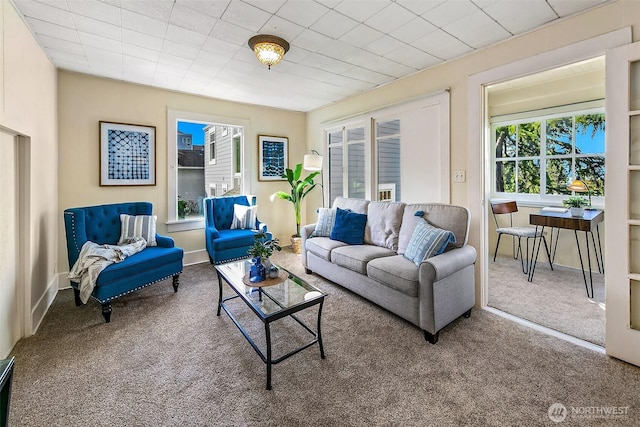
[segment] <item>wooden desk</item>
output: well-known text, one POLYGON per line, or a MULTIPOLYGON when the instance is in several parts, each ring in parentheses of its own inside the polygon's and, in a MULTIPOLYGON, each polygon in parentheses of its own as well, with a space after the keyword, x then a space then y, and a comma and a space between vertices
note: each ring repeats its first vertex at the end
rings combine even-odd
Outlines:
MULTIPOLYGON (((545 227, 551 227, 551 236, 552 256, 550 261, 553 262, 558 241, 559 229, 573 230, 575 235, 576 243, 586 290, 589 298, 593 298, 593 282, 591 260, 591 255, 589 245, 589 233, 591 236, 599 272, 604 273, 601 243, 598 226, 604 219, 604 212, 601 210, 585 210, 583 217, 572 217, 570 212, 553 212, 541 210, 538 214, 530 214, 530 224, 536 226, 536 232, 539 226, 543 234, 545 227), (581 248, 578 237, 578 231, 584 231, 589 272, 589 285, 587 281, 585 268, 583 260, 581 248), (553 244, 553 228, 557 229, 555 248, 553 244), (594 233, 595 230, 598 238, 597 248, 594 233)), ((529 270, 528 281, 532 281, 534 273, 541 242, 542 239, 537 239, 537 249, 535 239, 532 257, 532 265, 529 270)))

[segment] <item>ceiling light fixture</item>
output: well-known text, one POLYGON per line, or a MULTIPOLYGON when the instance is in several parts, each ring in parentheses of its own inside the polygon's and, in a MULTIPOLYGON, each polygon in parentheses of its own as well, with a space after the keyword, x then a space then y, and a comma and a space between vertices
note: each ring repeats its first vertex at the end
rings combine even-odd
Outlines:
POLYGON ((268 66, 268 68, 279 63, 284 55, 289 49, 289 43, 285 40, 279 37, 271 35, 257 35, 250 38, 248 42, 249 47, 253 50, 258 60, 263 64, 268 66))

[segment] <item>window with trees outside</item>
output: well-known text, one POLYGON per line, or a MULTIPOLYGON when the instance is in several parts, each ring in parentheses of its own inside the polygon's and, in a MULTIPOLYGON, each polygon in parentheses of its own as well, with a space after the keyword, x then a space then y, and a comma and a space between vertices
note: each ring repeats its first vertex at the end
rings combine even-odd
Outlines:
POLYGON ((585 182, 588 187, 595 205, 604 203, 605 153, 605 116, 603 107, 576 110, 574 105, 574 111, 562 111, 544 114, 529 113, 525 116, 492 118, 491 125, 494 150, 493 185, 493 193, 498 197, 507 195, 521 201, 558 202, 573 192, 565 187, 576 177, 585 182))

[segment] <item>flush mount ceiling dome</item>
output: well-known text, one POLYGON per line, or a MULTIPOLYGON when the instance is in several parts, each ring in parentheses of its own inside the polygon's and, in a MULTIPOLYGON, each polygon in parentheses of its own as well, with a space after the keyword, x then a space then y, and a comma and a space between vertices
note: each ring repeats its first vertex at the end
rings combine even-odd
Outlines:
POLYGON ((285 40, 277 36, 269 35, 257 35, 250 38, 248 42, 249 47, 253 50, 258 60, 263 64, 268 66, 268 68, 279 63, 284 55, 289 49, 289 43, 285 40))

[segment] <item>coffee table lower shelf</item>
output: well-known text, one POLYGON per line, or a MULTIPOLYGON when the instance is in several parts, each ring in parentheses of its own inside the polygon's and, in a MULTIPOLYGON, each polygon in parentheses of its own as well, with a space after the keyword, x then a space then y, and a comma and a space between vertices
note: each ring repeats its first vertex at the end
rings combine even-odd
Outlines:
POLYGON ((217 310, 217 316, 221 316, 221 310, 224 310, 261 359, 266 365, 266 389, 271 391, 272 366, 281 362, 309 347, 318 344, 321 358, 325 358, 321 332, 321 315, 325 295, 318 291, 319 296, 291 307, 286 307, 279 301, 271 296, 260 287, 246 289, 247 296, 243 288, 238 289, 233 282, 233 278, 229 279, 217 269, 219 288, 219 298, 217 310), (285 317, 290 317, 303 327, 314 338, 301 346, 279 357, 274 358, 272 352, 271 334, 270 323, 285 317), (262 351, 233 314, 224 302, 240 298, 257 316, 264 323, 266 344, 266 355, 262 351), (257 292, 259 301, 267 297, 282 309, 275 312, 268 314, 262 312, 251 303, 249 297, 257 292), (295 314, 307 308, 318 305, 317 324, 317 329, 315 332, 295 314), (223 280, 236 294, 222 299, 222 286, 223 280))

